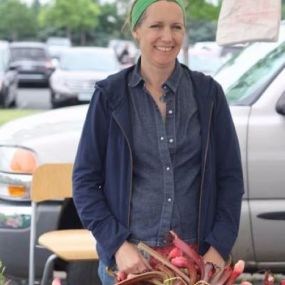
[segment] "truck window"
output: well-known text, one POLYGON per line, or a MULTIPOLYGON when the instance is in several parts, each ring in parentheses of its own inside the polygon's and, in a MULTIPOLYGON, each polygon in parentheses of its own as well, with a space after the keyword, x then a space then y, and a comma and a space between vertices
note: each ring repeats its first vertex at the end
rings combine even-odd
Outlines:
POLYGON ((245 49, 242 53, 232 59, 222 67, 215 77, 217 81, 221 83, 225 92, 228 101, 230 105, 250 105, 256 101, 261 93, 275 76, 280 71, 284 65, 285 42, 281 43, 262 43, 254 44, 245 49))

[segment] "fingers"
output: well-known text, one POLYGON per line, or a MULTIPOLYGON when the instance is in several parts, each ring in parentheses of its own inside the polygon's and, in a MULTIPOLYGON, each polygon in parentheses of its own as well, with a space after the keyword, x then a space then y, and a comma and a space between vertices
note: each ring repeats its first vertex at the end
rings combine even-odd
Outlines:
POLYGON ((123 271, 127 274, 138 274, 146 271, 150 269, 150 267, 146 260, 144 258, 135 245, 130 243, 126 241, 122 245, 118 250, 115 255, 116 263, 118 267, 119 271, 123 271))
POLYGON ((152 270, 152 268, 148 261, 143 257, 142 257, 145 267, 146 267, 146 271, 151 270, 152 270))

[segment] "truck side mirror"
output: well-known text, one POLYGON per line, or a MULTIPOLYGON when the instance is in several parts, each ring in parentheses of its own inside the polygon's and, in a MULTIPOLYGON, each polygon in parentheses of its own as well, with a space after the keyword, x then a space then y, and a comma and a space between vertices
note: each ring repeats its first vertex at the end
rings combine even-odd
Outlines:
POLYGON ((285 115, 285 91, 284 91, 278 100, 275 107, 277 113, 281 115, 285 115))

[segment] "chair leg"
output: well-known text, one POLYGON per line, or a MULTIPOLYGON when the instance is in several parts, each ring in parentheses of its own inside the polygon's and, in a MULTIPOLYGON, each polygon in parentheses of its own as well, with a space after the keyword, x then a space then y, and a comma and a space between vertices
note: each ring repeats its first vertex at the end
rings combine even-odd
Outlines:
POLYGON ((53 254, 49 256, 45 264, 45 265, 42 278, 40 285, 48 285, 49 277, 50 276, 51 276, 52 269, 54 260, 58 257, 57 256, 56 254, 53 254))

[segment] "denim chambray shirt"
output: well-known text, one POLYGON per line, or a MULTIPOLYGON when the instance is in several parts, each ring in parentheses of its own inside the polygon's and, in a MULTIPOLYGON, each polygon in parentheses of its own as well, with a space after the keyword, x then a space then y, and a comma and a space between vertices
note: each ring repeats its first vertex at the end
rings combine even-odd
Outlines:
POLYGON ((140 74, 140 60, 129 77, 129 83, 133 140, 133 190, 132 194, 130 228, 132 234, 130 240, 134 242, 142 241, 152 246, 164 246, 167 242, 166 236, 172 228, 182 239, 190 243, 196 242, 197 235, 198 204, 201 164, 201 139, 197 105, 193 94, 191 81, 188 75, 177 61, 173 75, 163 84, 164 98, 166 105, 166 119, 163 119, 155 102, 144 86, 144 81, 140 74))

